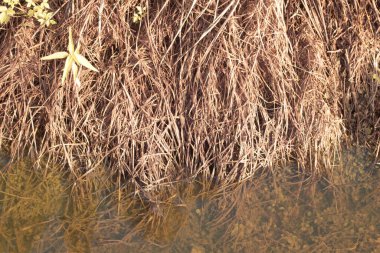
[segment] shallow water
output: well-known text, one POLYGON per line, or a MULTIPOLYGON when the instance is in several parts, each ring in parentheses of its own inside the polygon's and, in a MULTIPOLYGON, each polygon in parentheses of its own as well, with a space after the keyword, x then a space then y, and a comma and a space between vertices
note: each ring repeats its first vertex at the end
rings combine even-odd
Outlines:
POLYGON ((4 166, 7 162, 4 157, 0 158, 1 171, 0 176, 0 252, 184 252, 198 253, 203 252, 380 252, 380 201, 379 166, 375 164, 368 154, 360 150, 352 150, 344 155, 344 165, 336 167, 335 174, 328 180, 322 180, 316 183, 301 174, 291 167, 285 168, 281 174, 274 176, 262 175, 253 181, 242 184, 231 189, 209 190, 201 183, 170 185, 148 190, 140 194, 141 198, 126 189, 121 189, 109 183, 105 173, 100 173, 85 180, 74 181, 52 167, 44 171, 32 169, 32 163, 24 161, 4 166))

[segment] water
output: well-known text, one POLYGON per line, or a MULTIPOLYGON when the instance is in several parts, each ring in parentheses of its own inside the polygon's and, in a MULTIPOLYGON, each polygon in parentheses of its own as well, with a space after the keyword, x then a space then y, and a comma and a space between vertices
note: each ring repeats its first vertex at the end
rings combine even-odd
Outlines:
MULTIPOLYGON (((199 182, 160 187, 140 194, 141 198, 127 189, 119 189, 108 180, 106 173, 102 171, 88 179, 77 181, 51 167, 46 170, 31 169, 33 164, 27 161, 12 164, 2 168, 0 175, 0 252, 163 252, 189 252, 193 253, 210 252, 380 252, 380 198, 379 169, 365 152, 355 150, 346 153, 343 166, 337 168, 329 180, 314 181, 290 167, 277 176, 262 175, 254 180, 229 189, 209 190, 207 186, 199 182)), ((2 157, 0 163, 3 167, 6 162, 2 157)))

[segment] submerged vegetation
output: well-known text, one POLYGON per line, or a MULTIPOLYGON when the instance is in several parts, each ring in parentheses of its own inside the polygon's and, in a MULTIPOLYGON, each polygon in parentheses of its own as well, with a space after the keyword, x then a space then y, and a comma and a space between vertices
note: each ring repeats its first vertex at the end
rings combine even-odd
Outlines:
MULTIPOLYGON (((115 178, 123 178, 135 185, 151 186, 199 176, 212 179, 216 183, 227 184, 252 177, 259 168, 274 170, 276 164, 296 159, 301 170, 316 175, 326 174, 333 176, 331 166, 336 160, 342 142, 357 142, 371 146, 378 156, 380 151, 380 84, 374 79, 380 46, 380 28, 379 3, 375 1, 247 0, 131 1, 65 1, 57 0, 44 7, 56 10, 54 15, 57 25, 47 27, 46 22, 13 16, 1 6, 1 18, 8 14, 0 28, 0 146, 9 150, 13 157, 31 155, 38 159, 43 156, 64 165, 78 178, 105 166, 115 178), (63 61, 41 62, 41 57, 67 49, 68 27, 72 27, 74 40, 79 41, 88 61, 97 66, 99 72, 73 69, 74 79, 79 78, 82 85, 74 85, 70 78, 62 83, 63 61)), ((48 1, 20 1, 20 9, 32 8, 48 1)))

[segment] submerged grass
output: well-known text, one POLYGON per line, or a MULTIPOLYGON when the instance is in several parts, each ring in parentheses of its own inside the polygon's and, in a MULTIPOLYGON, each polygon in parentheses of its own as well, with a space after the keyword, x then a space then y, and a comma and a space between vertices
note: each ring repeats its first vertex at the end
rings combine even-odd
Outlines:
POLYGON ((260 168, 268 168, 294 158, 303 170, 309 170, 315 175, 328 172, 326 165, 332 164, 343 140, 350 140, 372 145, 379 156, 380 146, 380 97, 379 86, 372 78, 374 59, 379 52, 379 31, 380 19, 379 4, 375 1, 250 0, 192 1, 163 0, 157 1, 85 1, 74 1, 55 1, 51 3, 52 9, 58 10, 55 18, 59 25, 51 30, 40 28, 30 20, 14 19, 0 31, 0 145, 9 147, 14 158, 24 153, 38 157, 45 155, 65 165, 78 177, 90 173, 104 163, 117 178, 125 178, 136 185, 155 186, 159 184, 197 176, 214 179, 216 183, 225 184, 251 177, 260 168), (61 84, 63 62, 41 62, 40 57, 66 49, 67 30, 71 25, 75 41, 81 41, 83 54, 101 73, 96 73, 83 69, 80 73, 81 86, 76 86, 72 81, 61 84), (146 7, 146 12, 139 22, 132 21, 137 6, 146 7))

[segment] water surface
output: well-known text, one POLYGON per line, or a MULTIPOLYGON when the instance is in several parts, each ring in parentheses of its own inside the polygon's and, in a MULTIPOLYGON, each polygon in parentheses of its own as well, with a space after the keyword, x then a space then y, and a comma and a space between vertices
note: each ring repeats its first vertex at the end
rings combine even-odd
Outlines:
POLYGON ((199 182, 160 186, 135 194, 125 187, 119 188, 111 183, 104 171, 83 180, 73 180, 50 165, 44 170, 33 169, 33 163, 26 160, 4 166, 7 162, 4 156, 0 159, 1 172, 0 177, 0 252, 184 252, 198 253, 203 252, 380 252, 380 199, 379 168, 369 154, 359 149, 345 153, 342 166, 337 166, 330 178, 315 182, 291 166, 284 168, 279 175, 260 175, 254 180, 229 189, 210 190, 203 184, 199 182))

